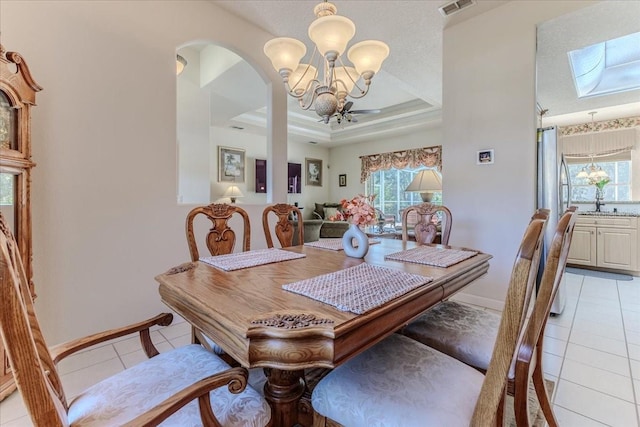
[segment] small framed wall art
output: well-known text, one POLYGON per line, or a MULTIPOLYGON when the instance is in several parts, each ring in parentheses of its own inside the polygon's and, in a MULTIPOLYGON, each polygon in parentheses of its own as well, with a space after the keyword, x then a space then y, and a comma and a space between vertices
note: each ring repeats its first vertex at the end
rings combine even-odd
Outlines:
POLYGON ((477 164, 493 164, 495 159, 494 156, 494 150, 492 149, 486 149, 478 151, 477 152, 477 164))
POLYGON ((311 186, 322 186, 322 159, 317 159, 305 158, 306 182, 305 180, 306 185, 311 186))
POLYGON ((339 186, 341 187, 345 187, 347 184, 347 175, 345 174, 340 174, 339 177, 339 186))
POLYGON ((245 151, 246 150, 228 147, 218 146, 218 158, 219 182, 226 182, 245 183, 245 151))

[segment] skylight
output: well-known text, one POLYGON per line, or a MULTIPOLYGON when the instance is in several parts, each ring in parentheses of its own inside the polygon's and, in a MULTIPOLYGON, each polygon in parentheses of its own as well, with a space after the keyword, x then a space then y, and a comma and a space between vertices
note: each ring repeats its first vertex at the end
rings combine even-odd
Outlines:
POLYGON ((585 47, 568 53, 575 85, 579 98, 601 95, 631 90, 640 89, 640 32, 585 47))

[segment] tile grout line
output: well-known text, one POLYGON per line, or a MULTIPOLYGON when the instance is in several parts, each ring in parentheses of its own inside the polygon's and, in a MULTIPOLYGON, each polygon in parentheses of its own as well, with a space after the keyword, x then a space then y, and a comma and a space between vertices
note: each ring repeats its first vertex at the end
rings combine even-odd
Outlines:
POLYGON ((562 379, 562 371, 564 367, 566 356, 568 349, 568 345, 570 341, 571 335, 573 331, 573 327, 578 310, 578 307, 580 303, 580 296, 581 296, 584 283, 584 276, 583 274, 580 284, 579 292, 578 292, 576 305, 571 320, 569 330, 569 334, 567 338, 566 344, 562 355, 562 360, 558 374, 558 383, 553 392, 552 404, 555 404, 555 402, 560 383, 562 379))
POLYGON ((620 295, 620 291, 618 282, 616 279, 616 289, 618 296, 618 300, 620 305, 620 309, 622 321, 622 328, 625 339, 625 346, 627 353, 627 360, 631 381, 631 386, 632 392, 634 399, 634 404, 636 415, 636 421, 638 426, 640 426, 640 404, 639 397, 636 393, 636 389, 634 383, 632 366, 631 365, 631 355, 629 351, 629 344, 627 338, 627 332, 625 326, 625 318, 622 307, 622 301, 620 295))

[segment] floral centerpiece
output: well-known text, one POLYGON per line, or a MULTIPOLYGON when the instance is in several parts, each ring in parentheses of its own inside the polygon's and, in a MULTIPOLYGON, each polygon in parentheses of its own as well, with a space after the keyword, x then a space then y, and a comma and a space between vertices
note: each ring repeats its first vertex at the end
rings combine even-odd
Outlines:
POLYGON ((349 222, 358 226, 373 225, 377 223, 378 218, 375 209, 371 204, 375 198, 375 195, 365 196, 360 194, 350 200, 345 199, 341 200, 343 218, 349 222))

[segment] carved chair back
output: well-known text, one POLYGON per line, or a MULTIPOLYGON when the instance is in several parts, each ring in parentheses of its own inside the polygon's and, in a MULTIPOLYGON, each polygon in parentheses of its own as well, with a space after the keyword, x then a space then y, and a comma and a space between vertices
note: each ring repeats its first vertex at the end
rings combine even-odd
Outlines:
POLYGON ((492 356, 489 365, 474 412, 471 425, 490 425, 489 420, 495 420, 504 394, 508 374, 516 349, 520 333, 523 326, 522 321, 527 310, 531 298, 527 298, 527 290, 535 280, 543 245, 544 231, 546 224, 546 219, 534 218, 530 221, 523 237, 512 271, 505 302, 505 308, 502 315, 492 356))
POLYGON ((250 224, 249 217, 245 210, 234 205, 224 204, 209 204, 211 205, 197 207, 191 210, 187 216, 186 221, 186 235, 192 262, 197 261, 200 256, 194 232, 194 219, 199 215, 203 215, 211 221, 211 227, 205 237, 205 243, 211 255, 220 255, 232 253, 234 249, 236 241, 236 232, 230 227, 229 222, 235 214, 242 219, 243 227, 243 242, 242 251, 246 251, 250 250, 250 224))
POLYGON ((28 282, 16 242, 0 212, 0 305, 0 330, 17 386, 35 425, 50 426, 68 426, 67 414, 68 406, 59 375, 45 341, 35 314, 32 297, 28 289, 28 282))
POLYGON ((297 207, 287 204, 275 204, 264 209, 262 219, 263 227, 268 248, 273 248, 274 246, 269 223, 269 217, 271 213, 276 214, 277 220, 274 226, 274 232, 282 248, 293 246, 294 236, 294 227, 290 220, 291 213, 297 218, 298 222, 297 230, 298 234, 297 242, 304 242, 304 223, 301 212, 297 207))
POLYGON ((433 243, 437 235, 437 226, 440 222, 441 234, 441 244, 448 246, 452 223, 452 215, 450 211, 447 207, 426 202, 408 207, 402 211, 402 238, 405 243, 408 239, 409 228, 413 226, 415 237, 417 244, 424 244, 433 243), (415 221, 411 221, 414 217, 415 221))
POLYGON ((544 376, 541 366, 537 361, 543 357, 543 346, 544 332, 554 299, 561 282, 565 270, 575 224, 577 218, 576 207, 569 207, 561 217, 556 227, 553 239, 550 245, 533 309, 517 351, 516 359, 515 380, 510 382, 508 392, 516 397, 515 402, 516 424, 521 425, 528 425, 528 406, 529 378, 532 377, 539 403, 547 421, 550 426, 558 425, 552 410, 544 382, 544 376))

